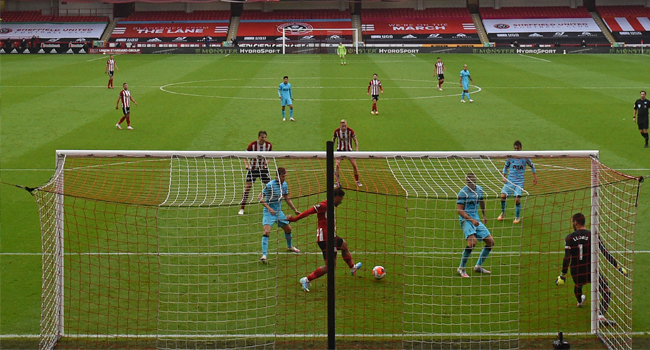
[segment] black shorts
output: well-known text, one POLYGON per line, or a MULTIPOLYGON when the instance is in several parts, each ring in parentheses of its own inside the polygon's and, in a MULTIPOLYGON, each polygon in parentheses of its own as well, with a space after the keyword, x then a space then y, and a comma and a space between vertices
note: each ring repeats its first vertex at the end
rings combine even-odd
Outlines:
POLYGON ((649 129, 649 119, 647 116, 643 117, 638 117, 637 115, 637 122, 639 130, 649 129))
POLYGON ((122 110, 123 110, 123 114, 126 115, 130 113, 130 107, 123 107, 122 110))
POLYGON ((108 73, 109 77, 113 77, 114 73, 114 71, 108 71, 108 73))
POLYGON ((256 178, 261 178, 262 183, 266 184, 267 183, 271 181, 270 174, 268 169, 250 169, 247 171, 246 178, 245 182, 255 182, 256 178))
POLYGON ((379 99, 379 95, 370 95, 372 96, 372 100, 378 100, 379 99))
MULTIPOLYGON (((327 242, 325 241, 319 241, 321 242, 317 242, 317 243, 319 247, 322 251, 323 257, 326 262, 327 257, 327 253, 326 250, 327 246, 327 242)), ((343 238, 339 237, 336 237, 336 248, 340 250, 344 241, 343 238)), ((335 250, 335 257, 337 253, 335 250)))
POLYGON ((438 74, 437 77, 438 75, 438 80, 444 80, 444 74, 438 74))

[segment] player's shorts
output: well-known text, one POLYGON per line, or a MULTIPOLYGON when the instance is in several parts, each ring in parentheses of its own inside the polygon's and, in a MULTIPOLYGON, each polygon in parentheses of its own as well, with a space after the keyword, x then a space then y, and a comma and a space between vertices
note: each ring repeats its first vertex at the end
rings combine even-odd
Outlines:
POLYGON ((272 226, 277 222, 279 227, 283 227, 289 224, 289 222, 286 218, 285 214, 280 210, 276 211, 276 215, 271 215, 266 208, 265 208, 263 212, 263 225, 268 225, 272 226))
POLYGON ((464 84, 462 84, 463 86, 463 90, 469 90, 469 84, 462 83, 464 84))
POLYGON ((256 178, 260 178, 262 182, 263 183, 265 184, 271 181, 269 170, 267 169, 250 169, 247 171, 246 178, 245 182, 255 182, 256 178))
POLYGON ((282 106, 292 105, 292 102, 291 98, 286 97, 282 97, 281 102, 282 106))
POLYGON ((111 77, 113 77, 114 73, 114 71, 108 71, 108 75, 111 77))
MULTIPOLYGON (((591 283, 591 273, 588 265, 583 265, 585 266, 571 267, 571 273, 573 281, 576 286, 583 286, 587 284, 591 283)), ((608 282, 599 271, 599 290, 603 291, 609 287, 608 282)))
POLYGON ((638 129, 641 130, 648 129, 649 127, 649 119, 646 115, 645 117, 637 117, 638 119, 637 118, 638 129))
POLYGON ((341 58, 345 58, 345 55, 347 54, 343 53, 341 54, 340 52, 339 57, 341 58))
POLYGON ((130 113, 130 107, 123 107, 122 110, 123 110, 123 114, 126 115, 130 113))
POLYGON ((379 99, 379 95, 370 95, 372 96, 372 100, 378 100, 379 99))
MULTIPOLYGON (((327 254, 326 250, 327 246, 327 242, 325 241, 319 241, 321 242, 317 242, 317 243, 319 247, 322 251, 323 257, 326 262, 327 259, 327 254)), ((339 248, 340 250, 344 241, 342 237, 336 237, 335 257, 339 248)))
POLYGON ((480 241, 491 235, 486 226, 481 222, 479 220, 479 225, 475 226, 468 220, 463 219, 461 225, 466 240, 471 235, 476 235, 476 239, 480 241))
POLYGON ((444 80, 444 74, 439 74, 437 75, 438 79, 439 80, 444 80))
POLYGON ((507 197, 510 197, 514 195, 516 197, 521 197, 522 195, 522 187, 509 182, 503 186, 503 187, 501 191, 502 194, 506 194, 507 197))

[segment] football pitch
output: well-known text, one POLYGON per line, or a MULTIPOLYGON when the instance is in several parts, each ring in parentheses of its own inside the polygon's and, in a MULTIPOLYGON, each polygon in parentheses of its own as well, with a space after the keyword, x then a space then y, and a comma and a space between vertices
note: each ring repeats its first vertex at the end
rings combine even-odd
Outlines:
MULTIPOLYGON (((53 175, 56 149, 185 150, 244 150, 261 129, 267 131, 275 151, 322 151, 343 117, 358 136, 361 151, 420 151, 511 150, 514 139, 522 140, 524 150, 599 150, 602 164, 630 175, 650 175, 650 149, 643 149, 643 140, 632 120, 633 104, 641 90, 650 90, 649 55, 441 55, 447 69, 443 91, 437 91, 433 71, 436 54, 424 55, 348 55, 346 66, 341 66, 335 55, 123 55, 115 57, 119 70, 115 75, 115 90, 106 89, 105 56, 87 55, 0 55, 0 148, 0 177, 3 182, 34 187, 45 183, 53 175), (131 107, 133 131, 114 128, 122 113, 114 107, 124 81, 139 105, 131 107), (283 122, 277 91, 283 76, 288 75, 293 86, 295 122, 283 122), (366 90, 373 73, 377 73, 386 92, 379 97, 378 115, 369 114, 372 104, 366 90), (459 72, 466 63, 477 86, 469 87, 473 103, 460 103, 459 72)), ((0 348, 21 346, 12 337, 39 334, 41 298, 41 241, 38 211, 34 199, 26 191, 4 185, 0 187, 0 269, 0 348)), ((650 244, 645 238, 650 230, 650 193, 642 187, 637 219, 634 270, 634 305, 633 326, 636 347, 649 344, 643 337, 650 332, 649 300, 645 298, 650 286, 646 277, 650 272, 650 244)), ((299 209, 314 203, 317 198, 300 199, 299 209)), ((310 256, 308 264, 298 259, 290 264, 317 265, 317 259, 310 256)), ((358 291, 365 287, 358 281, 347 281, 358 291)))

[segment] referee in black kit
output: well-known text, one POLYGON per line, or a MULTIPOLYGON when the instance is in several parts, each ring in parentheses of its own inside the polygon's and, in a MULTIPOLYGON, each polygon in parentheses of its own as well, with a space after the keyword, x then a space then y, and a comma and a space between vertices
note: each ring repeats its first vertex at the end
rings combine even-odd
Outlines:
POLYGON ((645 140, 645 148, 648 148, 648 143, 649 139, 648 130, 649 124, 648 109, 650 106, 650 101, 646 99, 646 91, 640 91, 640 99, 636 100, 634 107, 634 114, 633 121, 637 123, 641 135, 645 140))

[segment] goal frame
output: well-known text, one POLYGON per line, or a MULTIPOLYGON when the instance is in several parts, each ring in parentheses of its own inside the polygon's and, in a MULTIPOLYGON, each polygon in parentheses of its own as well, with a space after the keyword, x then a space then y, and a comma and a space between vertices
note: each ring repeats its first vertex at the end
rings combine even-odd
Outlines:
MULTIPOLYGON (((56 211, 55 223, 56 237, 55 257, 57 266, 55 272, 55 289, 57 293, 54 303, 55 317, 55 334, 44 334, 43 321, 41 319, 41 336, 54 336, 54 344, 60 338, 65 336, 64 319, 64 268, 63 264, 65 238, 64 217, 64 168, 66 157, 85 157, 108 158, 120 157, 143 158, 170 158, 174 156, 215 158, 219 157, 248 158, 260 156, 280 158, 296 157, 326 159, 328 153, 324 151, 260 152, 238 151, 173 151, 141 150, 137 151, 127 150, 56 150, 56 173, 51 181, 56 181, 55 205, 56 211)), ((591 202, 590 225, 591 232, 598 238, 599 232, 599 177, 600 167, 598 150, 574 150, 570 151, 440 151, 430 152, 426 151, 390 152, 334 152, 334 158, 365 159, 399 157, 451 158, 473 158, 477 159, 514 157, 519 158, 576 158, 591 159, 591 202)), ((592 239, 592 256, 593 262, 591 272, 591 300, 598 300, 598 263, 598 239, 592 239)), ((599 328, 597 303, 591 303, 591 333, 600 337, 599 328)), ((43 292, 45 295, 46 269, 46 259, 52 259, 43 254, 43 292)), ((47 298, 43 298, 43 307, 46 308, 47 298)))
MULTIPOLYGON (((359 37, 359 28, 314 28, 309 31, 353 31, 353 46, 355 49, 355 54, 359 53, 358 49, 359 37)), ((292 30, 288 30, 287 27, 282 27, 282 54, 286 54, 286 32, 293 32, 292 30)), ((329 47, 331 46, 336 47, 331 44, 322 44, 321 42, 320 47, 329 47)))

